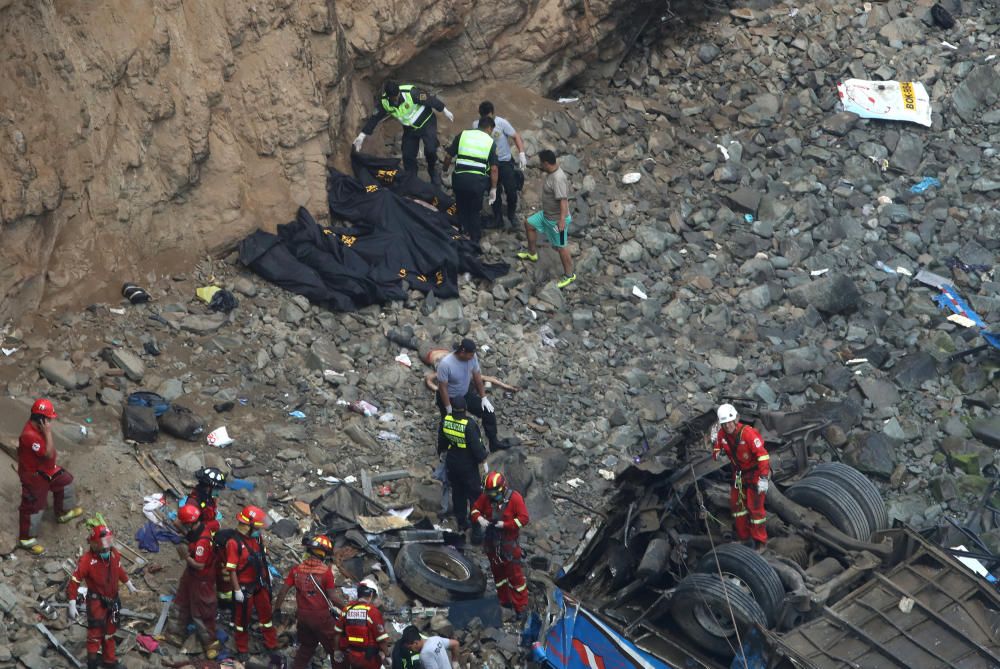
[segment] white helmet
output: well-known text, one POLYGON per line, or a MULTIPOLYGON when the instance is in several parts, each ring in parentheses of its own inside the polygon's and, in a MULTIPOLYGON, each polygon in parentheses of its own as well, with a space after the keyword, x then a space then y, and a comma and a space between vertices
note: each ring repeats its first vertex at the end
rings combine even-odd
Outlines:
POLYGON ((727 404, 720 405, 717 411, 718 423, 724 424, 738 420, 738 414, 736 408, 731 404, 727 404))
POLYGON ((366 588, 372 591, 374 598, 380 598, 381 594, 379 586, 374 578, 369 577, 364 579, 359 582, 359 587, 366 588))

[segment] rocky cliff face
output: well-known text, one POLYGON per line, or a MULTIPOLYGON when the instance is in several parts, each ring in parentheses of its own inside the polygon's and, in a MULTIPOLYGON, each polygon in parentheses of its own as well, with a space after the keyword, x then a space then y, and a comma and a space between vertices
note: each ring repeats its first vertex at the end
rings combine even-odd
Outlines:
POLYGON ((281 0, 204 2, 115 0, 79 3, 60 0, 0 0, 0 323, 34 308, 44 299, 55 304, 97 293, 105 282, 110 293, 124 278, 141 278, 152 266, 164 272, 243 236, 247 231, 285 221, 299 204, 323 210, 325 164, 342 159, 380 80, 392 72, 436 88, 502 78, 550 91, 596 61, 614 59, 621 47, 614 28, 619 10, 627 11, 628 0, 281 0))

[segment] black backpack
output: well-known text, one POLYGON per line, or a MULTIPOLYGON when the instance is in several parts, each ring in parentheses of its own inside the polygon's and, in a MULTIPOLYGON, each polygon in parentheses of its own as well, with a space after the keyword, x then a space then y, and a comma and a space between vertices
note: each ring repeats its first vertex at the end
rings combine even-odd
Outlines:
POLYGON ((270 588, 270 573, 268 568, 266 555, 261 541, 261 551, 253 551, 247 546, 244 535, 234 528, 228 528, 216 531, 212 538, 213 548, 217 559, 225 561, 226 557, 226 546, 230 540, 235 540, 240 549, 246 548, 249 555, 247 568, 252 568, 256 574, 258 583, 262 587, 270 588))

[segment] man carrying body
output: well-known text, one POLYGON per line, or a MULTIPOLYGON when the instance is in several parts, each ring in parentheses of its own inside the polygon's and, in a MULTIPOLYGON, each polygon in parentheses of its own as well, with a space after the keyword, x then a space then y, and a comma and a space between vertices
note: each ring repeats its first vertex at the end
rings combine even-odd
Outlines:
POLYGON ((713 446, 713 459, 718 459, 720 451, 724 451, 733 465, 733 485, 730 496, 731 509, 734 520, 734 528, 740 541, 746 541, 752 538, 758 551, 763 550, 767 541, 765 505, 765 499, 769 484, 769 456, 761 436, 755 429, 738 421, 738 413, 732 404, 723 404, 716 410, 720 428, 716 434, 713 446))
MULTIPOLYGON (((494 227, 502 227, 501 202, 501 195, 505 196, 507 203, 507 218, 512 229, 516 227, 516 213, 518 188, 515 173, 515 164, 510 142, 513 141, 518 151, 517 166, 524 171, 527 161, 523 141, 520 135, 506 119, 495 115, 493 102, 485 101, 479 105, 479 116, 493 118, 495 124, 491 134, 497 148, 498 183, 497 196, 492 205, 494 227)), ((473 126, 478 129, 478 119, 473 126)))
MULTIPOLYGON (((445 462, 448 479, 452 489, 452 504, 459 531, 463 533, 468 529, 470 508, 481 494, 481 477, 479 465, 487 459, 487 452, 482 442, 478 426, 474 420, 470 420, 466 414, 466 401, 464 396, 458 396, 450 399, 452 410, 443 417, 437 445, 438 453, 445 453, 445 462)), ((477 525, 473 530, 482 535, 477 525)))
POLYGON ((50 423, 58 417, 50 400, 42 398, 33 403, 29 419, 25 424, 18 443, 18 474, 22 488, 19 516, 19 547, 39 556, 45 549, 36 540, 46 505, 49 491, 53 493, 55 512, 58 522, 66 523, 81 515, 83 510, 75 505, 75 492, 72 475, 56 463, 57 454, 50 423))
POLYGON ((544 181, 542 191, 542 210, 533 214, 527 218, 524 226, 528 249, 517 253, 518 258, 533 262, 537 261, 537 234, 542 232, 559 255, 564 273, 557 285, 562 289, 577 279, 567 245, 569 227, 572 220, 568 204, 569 190, 568 179, 565 173, 558 165, 554 151, 542 150, 539 155, 542 170, 547 174, 544 181))
POLYGON ((476 353, 477 347, 473 340, 467 338, 462 340, 457 349, 439 361, 437 369, 438 391, 436 395, 436 402, 442 418, 452 412, 454 398, 465 397, 467 411, 481 419, 491 452, 509 448, 510 444, 498 437, 495 409, 487 396, 476 353))
POLYGON ((483 196, 489 188, 489 205, 493 205, 495 201, 498 176, 496 145, 491 135, 494 127, 494 120, 489 117, 481 117, 476 129, 462 131, 447 148, 443 168, 446 172, 450 168, 453 157, 456 165, 452 181, 453 190, 455 194, 458 220, 463 233, 467 234, 472 241, 478 244, 481 238, 481 213, 483 196))
POLYGON ((366 122, 361 132, 353 142, 354 149, 360 153, 365 138, 372 133, 380 122, 389 116, 396 118, 403 127, 402 146, 403 169, 412 174, 417 174, 417 156, 420 143, 423 142, 425 159, 431 180, 434 184, 440 185, 441 181, 440 173, 436 169, 438 142, 435 110, 441 112, 453 123, 454 115, 447 109, 442 101, 425 91, 410 84, 401 85, 391 80, 385 82, 379 106, 366 122))

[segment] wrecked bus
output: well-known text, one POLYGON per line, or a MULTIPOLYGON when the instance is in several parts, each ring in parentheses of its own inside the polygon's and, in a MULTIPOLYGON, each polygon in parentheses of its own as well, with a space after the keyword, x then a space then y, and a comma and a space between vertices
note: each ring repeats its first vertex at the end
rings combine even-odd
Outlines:
POLYGON ((852 408, 824 401, 796 413, 765 413, 743 406, 740 414, 765 435, 771 455, 772 486, 767 495, 769 548, 762 554, 733 541, 728 509, 728 477, 707 454, 707 436, 715 417, 708 412, 684 424, 667 444, 621 472, 603 519, 587 532, 575 553, 554 578, 538 577, 533 581, 536 605, 523 639, 531 645, 530 664, 553 669, 669 668, 852 669, 955 667, 973 669, 1000 667, 1000 599, 991 574, 1000 564, 972 530, 958 523, 929 533, 890 524, 879 490, 860 472, 840 462, 819 462, 812 448, 813 436, 852 408))

